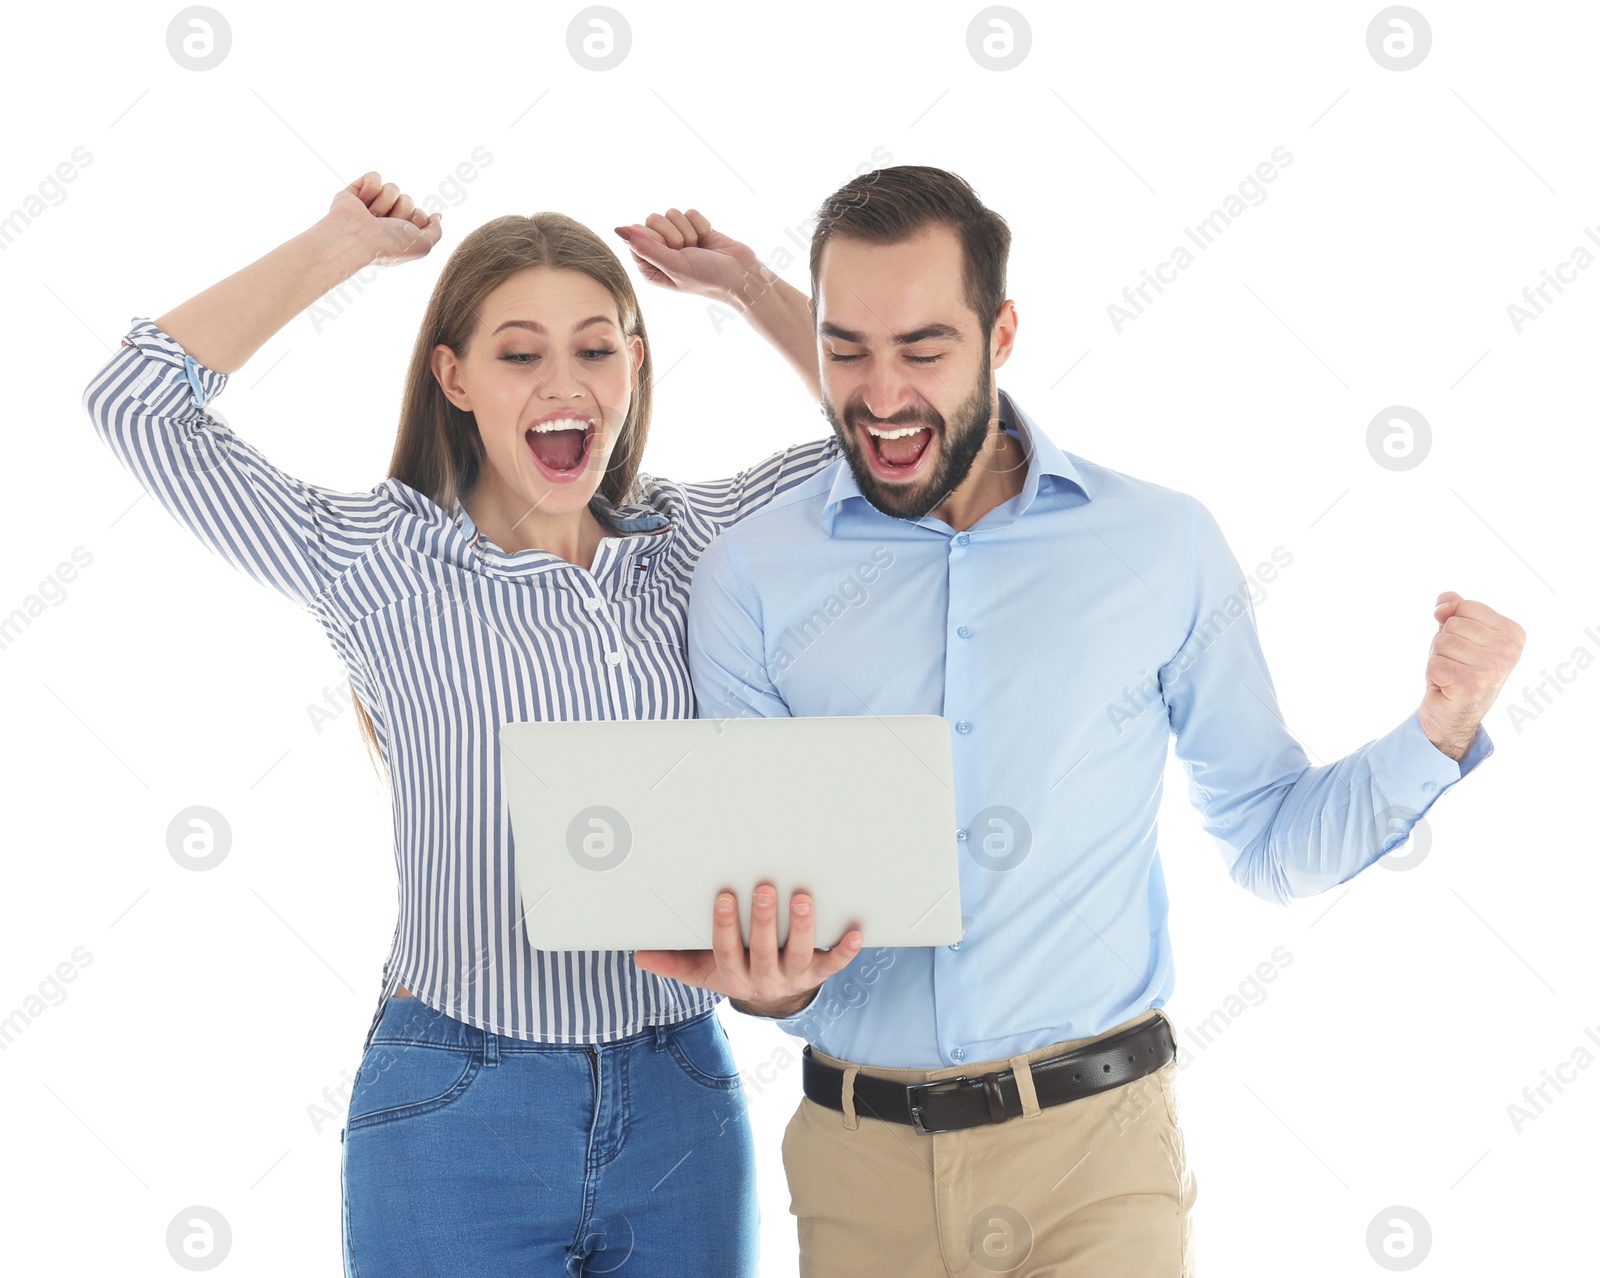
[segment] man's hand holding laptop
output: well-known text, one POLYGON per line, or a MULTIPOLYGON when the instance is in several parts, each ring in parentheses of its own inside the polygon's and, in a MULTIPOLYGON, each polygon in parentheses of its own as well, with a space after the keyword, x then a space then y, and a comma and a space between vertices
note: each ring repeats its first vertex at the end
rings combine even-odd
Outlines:
POLYGON ((744 946, 735 893, 725 891, 718 894, 713 907, 712 950, 639 950, 634 953, 635 964, 646 971, 725 994, 738 1010, 754 1015, 778 1018, 794 1015, 808 1005, 823 982, 849 964, 860 951, 863 938, 860 929, 850 929, 831 950, 815 948, 812 901, 808 894, 796 891, 790 898, 790 923, 786 944, 780 949, 777 942, 777 891, 769 882, 756 886, 752 899, 749 947, 744 946))

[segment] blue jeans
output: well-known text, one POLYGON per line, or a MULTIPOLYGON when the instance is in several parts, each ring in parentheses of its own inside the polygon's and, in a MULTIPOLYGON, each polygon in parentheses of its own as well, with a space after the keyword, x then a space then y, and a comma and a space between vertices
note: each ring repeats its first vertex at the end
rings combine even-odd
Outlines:
POLYGON ((754 1154, 744 1094, 725 1032, 713 1011, 605 1044, 543 1044, 508 1038, 455 1020, 410 997, 390 998, 360 1066, 341 1139, 345 1278, 495 1278, 608 1274, 732 1278, 756 1274, 758 1239, 754 1154))

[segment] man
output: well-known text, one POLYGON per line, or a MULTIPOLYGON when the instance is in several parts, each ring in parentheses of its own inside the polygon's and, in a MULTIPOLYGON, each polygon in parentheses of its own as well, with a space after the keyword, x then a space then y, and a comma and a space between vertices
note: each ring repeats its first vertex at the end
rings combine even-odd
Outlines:
MULTIPOLYGON (((783 1140, 804 1275, 973 1274, 1020 1268, 1088 1278, 1190 1275, 1194 1186, 1176 1121, 1174 1040, 1163 1012, 1174 978, 1155 822, 1170 731, 1188 774, 1190 795, 1238 884, 1272 902, 1318 893, 1346 881, 1402 841, 1435 800, 1493 750, 1480 722, 1521 653, 1523 630, 1484 604, 1441 593, 1421 705, 1392 730, 1334 763, 1313 767, 1282 723, 1240 569, 1211 514, 1194 498, 1063 453, 992 377, 1014 348, 1018 317, 1004 290, 1009 231, 960 178, 937 169, 904 165, 863 175, 829 197, 812 241, 812 289, 826 412, 846 458, 716 539, 694 580, 687 641, 702 716, 940 713, 951 723, 964 938, 947 947, 864 950, 855 931, 831 952, 813 951, 807 900, 794 895, 790 944, 777 950, 775 892, 757 888, 747 951, 727 894, 719 898, 712 952, 637 954, 641 965, 709 988, 807 1038, 803 1099, 783 1140), (837 608, 840 582, 868 582, 837 608)), ((916 765, 892 748, 859 764, 876 771, 916 765)))

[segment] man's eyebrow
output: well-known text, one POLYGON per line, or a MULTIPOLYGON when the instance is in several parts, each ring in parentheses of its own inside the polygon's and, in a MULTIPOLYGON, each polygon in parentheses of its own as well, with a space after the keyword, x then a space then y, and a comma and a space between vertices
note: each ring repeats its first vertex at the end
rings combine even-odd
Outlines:
MULTIPOLYGON (((541 335, 547 335, 548 331, 546 327, 535 320, 506 320, 494 330, 491 336, 509 327, 519 327, 528 329, 541 335)), ((574 325, 572 331, 575 333, 596 323, 616 325, 609 317, 602 315, 594 315, 574 325)))
MULTIPOLYGON (((933 323, 914 330, 893 335, 891 341, 899 347, 929 340, 946 340, 959 342, 963 339, 960 330, 950 325, 942 323, 933 323)), ((864 336, 858 332, 846 329, 829 321, 823 321, 819 326, 819 332, 823 335, 854 344, 866 344, 864 336)))

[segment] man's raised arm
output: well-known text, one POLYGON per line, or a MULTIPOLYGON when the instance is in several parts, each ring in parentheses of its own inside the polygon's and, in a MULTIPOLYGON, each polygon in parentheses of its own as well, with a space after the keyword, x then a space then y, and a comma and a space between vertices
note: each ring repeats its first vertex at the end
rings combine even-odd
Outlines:
POLYGON ((1426 668, 1428 691, 1422 705, 1386 734, 1329 764, 1313 766, 1283 722, 1247 595, 1242 608, 1238 599, 1245 576, 1210 511, 1191 497, 1188 523, 1187 638, 1159 672, 1177 752, 1188 774, 1190 799, 1226 858, 1231 878, 1258 896, 1280 903, 1321 892, 1349 879, 1401 842, 1437 798, 1494 751, 1481 720, 1521 651, 1522 630, 1482 605, 1465 603, 1447 610, 1443 595, 1434 616, 1441 621, 1426 668))

